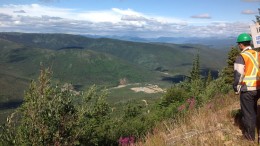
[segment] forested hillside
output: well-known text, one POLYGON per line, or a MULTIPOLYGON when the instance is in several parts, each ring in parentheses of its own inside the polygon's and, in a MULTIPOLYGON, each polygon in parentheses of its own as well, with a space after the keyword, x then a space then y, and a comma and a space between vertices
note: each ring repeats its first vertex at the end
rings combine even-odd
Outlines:
POLYGON ((186 73, 187 75, 187 70, 182 70, 186 68, 191 68, 191 64, 194 54, 201 53, 201 58, 202 68, 209 68, 213 70, 217 70, 221 68, 225 63, 226 54, 225 53, 229 50, 218 50, 210 48, 206 46, 200 45, 181 45, 173 44, 151 43, 143 43, 124 41, 103 38, 95 39, 76 35, 60 34, 38 34, 16 33, 0 33, 0 38, 17 43, 22 44, 28 47, 33 48, 49 49, 53 50, 72 49, 84 49, 96 51, 106 53, 117 57, 132 63, 146 68, 152 70, 159 68, 182 74, 186 73))
POLYGON ((0 84, 1 88, 0 91, 1 102, 12 102, 21 101, 24 91, 28 86, 30 81, 37 78, 41 65, 52 68, 54 78, 56 83, 69 83, 79 90, 84 90, 84 88, 94 84, 105 86, 116 86, 119 84, 119 80, 123 78, 127 78, 129 82, 144 82, 152 79, 154 76, 151 72, 140 67, 132 64, 112 55, 85 49, 76 49, 74 48, 58 50, 54 50, 32 47, 6 40, 0 40, 1 47, 0 52, 0 84))
POLYGON ((98 90, 95 85, 83 92, 76 91, 69 86, 59 85, 53 85, 51 77, 52 73, 51 69, 46 69, 42 68, 38 80, 31 82, 28 90, 26 90, 23 104, 8 117, 6 123, 0 127, 0 144, 7 145, 19 145, 23 144, 38 145, 104 145, 118 145, 133 144, 143 138, 147 133, 152 131, 157 124, 169 118, 176 119, 187 114, 188 111, 195 110, 200 107, 211 101, 213 97, 220 96, 227 93, 230 89, 229 85, 225 83, 226 74, 213 81, 210 75, 206 80, 200 77, 199 70, 199 62, 197 56, 193 64, 190 79, 174 85, 165 92, 161 98, 154 99, 153 102, 145 100, 133 100, 126 103, 121 103, 122 107, 107 103, 107 90, 98 90))
POLYGON ((208 48, 202 45, 183 45, 159 43, 141 43, 108 39, 104 38, 96 39, 75 35, 61 34, 41 34, 19 33, 0 33, 0 70, 1 76, 0 81, 1 89, 0 96, 4 98, 0 100, 5 101, 17 98, 22 99, 22 95, 23 91, 30 81, 36 78, 40 69, 40 65, 51 67, 54 74, 53 76, 57 82, 70 83, 77 89, 83 89, 88 86, 94 84, 105 86, 117 86, 121 79, 126 79, 128 83, 155 83, 166 82, 171 83, 177 81, 183 80, 185 76, 189 75, 192 66, 192 62, 196 54, 200 54, 201 67, 202 75, 206 76, 210 69, 215 78, 225 64, 226 52, 229 50, 219 50, 208 48))
POLYGON ((190 111, 202 107, 217 96, 223 96, 230 91, 230 83, 226 81, 231 74, 227 71, 229 66, 222 72, 226 63, 227 50, 216 50, 200 45, 182 45, 162 43, 140 43, 106 39, 94 39, 71 35, 59 34, 36 34, 2 33, 0 38, 1 48, 0 63, 1 71, 0 85, 3 87, 1 93, 1 120, 10 115, 0 128, 0 144, 7 145, 19 145, 23 144, 34 145, 119 145, 136 143, 143 139, 146 134, 153 131, 155 126, 168 119, 176 119, 185 115, 190 111), (176 76, 181 76, 180 82, 173 82, 176 76), (221 70, 220 76, 211 75, 221 70))

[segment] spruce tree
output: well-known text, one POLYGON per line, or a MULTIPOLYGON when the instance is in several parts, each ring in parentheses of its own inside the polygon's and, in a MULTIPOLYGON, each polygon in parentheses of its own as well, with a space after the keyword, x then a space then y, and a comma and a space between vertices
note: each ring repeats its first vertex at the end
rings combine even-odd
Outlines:
POLYGON ((223 74, 224 72, 224 77, 225 83, 229 84, 233 84, 234 67, 234 63, 237 56, 239 55, 240 51, 239 52, 238 48, 234 47, 232 47, 228 54, 227 65, 224 69, 223 74))
POLYGON ((209 70, 208 73, 206 82, 206 86, 208 86, 212 80, 211 70, 209 70))
POLYGON ((200 60, 199 53, 198 53, 193 61, 193 65, 191 73, 190 90, 190 96, 195 97, 198 102, 202 101, 201 100, 200 98, 199 100, 199 94, 203 91, 205 86, 203 81, 202 80, 200 76, 200 60))
POLYGON ((193 65, 192 70, 190 74, 191 78, 191 80, 196 80, 200 79, 200 67, 199 54, 197 54, 193 61, 193 65))

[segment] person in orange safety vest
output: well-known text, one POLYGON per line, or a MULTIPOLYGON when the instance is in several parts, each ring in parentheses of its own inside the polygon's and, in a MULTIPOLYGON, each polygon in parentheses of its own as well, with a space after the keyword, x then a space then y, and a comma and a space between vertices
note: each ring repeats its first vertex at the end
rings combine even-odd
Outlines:
POLYGON ((237 41, 238 45, 241 50, 241 51, 240 55, 236 58, 234 65, 234 81, 233 88, 236 94, 240 94, 240 103, 242 115, 243 130, 244 128, 243 134, 246 139, 254 141, 255 139, 256 118, 257 116, 257 102, 259 98, 260 94, 260 71, 259 66, 260 60, 260 53, 255 50, 254 51, 251 47, 251 43, 252 39, 250 35, 246 33, 243 33, 238 36, 237 41))

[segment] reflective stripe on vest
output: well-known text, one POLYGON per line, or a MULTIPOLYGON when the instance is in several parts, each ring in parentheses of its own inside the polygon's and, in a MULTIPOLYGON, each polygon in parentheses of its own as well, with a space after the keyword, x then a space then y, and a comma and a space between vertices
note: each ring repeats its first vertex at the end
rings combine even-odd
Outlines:
POLYGON ((252 87, 260 86, 260 80, 259 65, 258 56, 258 52, 253 50, 248 50, 242 53, 241 54, 244 59, 245 63, 245 74, 243 79, 242 84, 246 84, 247 86, 252 87), (255 56, 253 55, 254 53, 255 55, 255 56))

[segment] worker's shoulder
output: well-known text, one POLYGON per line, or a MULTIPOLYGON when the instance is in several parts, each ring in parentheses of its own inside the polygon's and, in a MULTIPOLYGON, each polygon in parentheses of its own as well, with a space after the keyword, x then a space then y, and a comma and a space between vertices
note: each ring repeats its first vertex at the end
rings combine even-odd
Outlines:
POLYGON ((244 59, 242 55, 243 54, 240 54, 236 57, 235 62, 235 63, 240 64, 244 64, 244 59))

